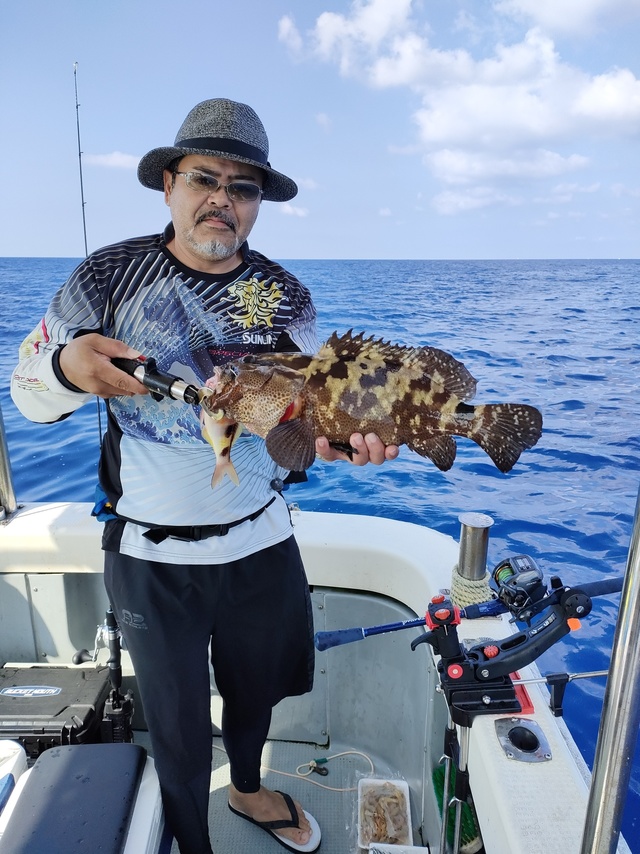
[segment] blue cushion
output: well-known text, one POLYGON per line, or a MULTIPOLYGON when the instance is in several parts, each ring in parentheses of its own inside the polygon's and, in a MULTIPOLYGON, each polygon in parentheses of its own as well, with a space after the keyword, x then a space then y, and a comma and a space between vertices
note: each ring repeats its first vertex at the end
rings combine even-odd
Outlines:
POLYGON ((8 822, 0 843, 0 854, 84 854, 98 851, 102 854, 122 854, 140 780, 146 759, 146 751, 137 744, 120 744, 90 744, 53 747, 41 754, 34 765, 8 822))

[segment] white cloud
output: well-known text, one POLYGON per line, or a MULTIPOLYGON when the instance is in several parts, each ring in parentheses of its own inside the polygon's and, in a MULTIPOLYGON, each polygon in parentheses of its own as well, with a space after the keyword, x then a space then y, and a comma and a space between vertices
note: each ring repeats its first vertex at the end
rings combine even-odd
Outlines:
POLYGON ((568 194, 584 193, 591 194, 597 192, 601 189, 601 185, 599 182, 595 182, 589 185, 581 185, 573 183, 571 184, 559 184, 554 188, 554 192, 568 194))
POLYGON ((295 181, 299 188, 307 190, 314 190, 318 189, 318 184, 314 179, 310 178, 296 178, 295 181))
POLYGON ((96 165, 108 168, 125 169, 136 169, 139 163, 140 157, 123 153, 118 151, 107 154, 89 154, 83 155, 85 162, 89 164, 96 165))
POLYGON ((478 42, 483 32, 483 28, 479 24, 476 18, 467 11, 466 10, 462 10, 457 13, 453 27, 454 31, 467 33, 473 42, 478 42))
POLYGON ((278 206, 280 212, 285 215, 298 217, 303 218, 308 216, 308 209, 292 205, 288 203, 285 203, 278 206))
POLYGON ((604 19, 610 22, 614 20, 624 20, 640 15, 640 0, 499 0, 493 4, 498 12, 534 23, 553 33, 586 33, 592 31, 604 19))
POLYGON ((535 203, 544 204, 566 204, 572 202, 577 194, 592 194, 601 190, 601 185, 598 181, 589 185, 581 185, 574 183, 569 184, 564 183, 554 186, 549 196, 533 198, 535 203))
POLYGON ((491 187, 482 186, 463 191, 445 191, 436 195, 432 201, 433 205, 437 212, 446 215, 453 215, 496 205, 503 205, 514 206, 522 203, 522 199, 511 194, 501 192, 491 187))
POLYGON ((328 131, 331 127, 332 123, 330 117, 325 113, 318 113, 315 117, 316 122, 323 130, 328 131))
POLYGON ((617 183, 611 187, 614 196, 618 197, 629 196, 635 198, 640 198, 640 187, 637 188, 629 187, 623 184, 617 183))
MULTIPOLYGON (((373 88, 402 88, 410 90, 417 102, 412 117, 418 132, 414 139, 396 140, 387 150, 397 154, 419 153, 434 176, 444 184, 475 187, 476 192, 443 193, 436 198, 436 209, 448 213, 495 204, 512 204, 515 197, 503 190, 510 183, 534 182, 584 169, 590 162, 583 152, 586 140, 640 134, 640 81, 629 69, 617 68, 596 75, 562 59, 549 32, 573 18, 577 29, 586 27, 610 10, 617 15, 640 13, 640 0, 495 0, 492 7, 500 14, 530 20, 536 25, 510 43, 482 44, 477 57, 466 48, 444 49, 431 45, 427 26, 416 18, 420 5, 412 0, 352 0, 347 14, 320 13, 312 30, 304 36, 305 53, 337 66, 341 74, 353 77, 373 88)), ((472 33, 468 46, 487 34, 468 14, 458 13, 453 29, 472 33)), ((292 30, 293 22, 288 18, 285 29, 292 30)), ((505 31, 514 32, 512 20, 505 31)))
POLYGON ((462 150, 442 149, 427 155, 427 160, 434 175, 444 182, 450 184, 468 184, 480 181, 508 179, 533 179, 550 177, 583 168, 588 164, 588 158, 575 154, 565 157, 554 152, 542 149, 531 151, 515 151, 505 156, 462 150))
POLYGON ((496 45, 492 53, 476 60, 466 49, 443 50, 432 47, 411 16, 411 0, 373 0, 368 4, 361 0, 353 4, 351 17, 327 12, 319 16, 309 39, 310 50, 325 60, 336 62, 342 73, 361 78, 373 88, 408 87, 423 101, 415 113, 420 138, 427 148, 460 146, 483 147, 539 146, 588 132, 607 134, 640 130, 640 81, 627 69, 617 69, 595 77, 561 60, 552 39, 538 28, 530 29, 519 42, 496 45))
POLYGON ((391 209, 387 208, 382 208, 378 211, 378 215, 381 217, 389 217, 393 214, 392 213, 391 209))
POLYGON ((616 69, 610 72, 596 76, 584 86, 573 104, 573 112, 575 116, 586 118, 604 125, 613 124, 622 130, 637 131, 640 127, 640 81, 627 69, 616 69))
POLYGON ((293 54, 297 55, 301 53, 303 48, 303 40, 292 18, 288 16, 284 16, 278 23, 278 37, 280 41, 284 43, 293 54))
POLYGON ((367 67, 366 72, 371 85, 382 88, 393 86, 408 86, 419 91, 431 86, 442 87, 471 79, 474 71, 474 61, 468 52, 462 49, 447 51, 432 48, 424 37, 412 31, 393 39, 386 54, 375 58, 367 67))
POLYGON ((487 147, 492 149, 531 145, 535 147, 586 133, 603 135, 640 130, 640 83, 628 69, 620 69, 594 77, 561 61, 551 40, 538 30, 530 30, 521 42, 508 46, 498 45, 491 57, 476 61, 465 51, 434 51, 414 35, 402 42, 407 51, 383 57, 372 67, 372 83, 378 86, 407 85, 421 95, 422 105, 414 114, 420 137, 427 147, 471 145, 473 149, 487 147))
POLYGON ((350 15, 346 16, 332 12, 324 12, 318 17, 313 35, 316 50, 321 57, 327 60, 337 58, 342 72, 349 73, 355 60, 365 51, 376 50, 380 48, 383 42, 395 33, 404 29, 411 10, 413 0, 353 0, 350 15))

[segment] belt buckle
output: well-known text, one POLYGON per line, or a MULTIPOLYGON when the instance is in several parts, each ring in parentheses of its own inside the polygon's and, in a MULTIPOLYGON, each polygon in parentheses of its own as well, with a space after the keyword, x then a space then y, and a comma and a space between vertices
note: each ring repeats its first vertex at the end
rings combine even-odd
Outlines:
POLYGON ((173 539, 185 542, 198 541, 202 538, 201 533, 201 528, 193 527, 182 529, 181 534, 173 533, 168 535, 173 539))

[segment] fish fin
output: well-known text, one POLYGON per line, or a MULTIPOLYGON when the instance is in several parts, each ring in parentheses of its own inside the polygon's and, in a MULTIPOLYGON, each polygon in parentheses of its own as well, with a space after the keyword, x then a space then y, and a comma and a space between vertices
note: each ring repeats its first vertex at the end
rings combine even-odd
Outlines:
POLYGON ((349 361, 364 357, 372 356, 377 359, 382 358, 386 361, 400 363, 404 354, 414 349, 405 347, 371 336, 366 339, 363 332, 353 335, 353 330, 351 329, 341 335, 334 331, 327 341, 322 345, 317 354, 317 358, 333 358, 337 355, 341 360, 349 361))
POLYGON ((475 407, 472 432, 466 434, 488 454, 500 471, 505 473, 511 470, 519 458, 523 450, 533 447, 540 438, 542 430, 542 414, 534 407, 523 404, 488 404, 475 407))
POLYGON ((349 442, 337 442, 330 441, 329 443, 330 447, 340 452, 345 454, 349 460, 353 461, 353 454, 359 454, 358 450, 353 447, 349 442))
POLYGON ((282 467, 292 471, 302 471, 310 467, 315 459, 315 437, 311 423, 308 419, 293 419, 277 425, 266 435, 266 444, 267 450, 274 461, 282 467))
POLYGON ((215 488, 223 480, 225 475, 238 487, 240 483, 239 478, 236 470, 231 460, 228 459, 220 463, 217 462, 211 479, 211 489, 215 488))
POLYGON ((215 454, 215 466, 211 481, 211 489, 215 488, 224 479, 225 473, 234 484, 239 485, 239 478, 236 470, 231 460, 231 449, 236 440, 243 430, 243 425, 226 419, 226 424, 221 410, 209 411, 203 404, 200 414, 201 433, 203 438, 209 443, 215 454))
POLYGON ((231 450, 236 440, 243 431, 243 425, 239 423, 230 423, 227 427, 227 433, 230 443, 228 448, 224 448, 219 457, 216 453, 216 463, 211 481, 211 489, 215 488, 224 478, 225 474, 236 486, 240 485, 239 477, 231 458, 231 450))
POLYGON ((455 459, 457 450, 455 439, 451 436, 447 434, 430 434, 423 437, 417 437, 407 442, 407 446, 412 450, 424 457, 431 459, 440 471, 446 471, 451 468, 455 459))
POLYGON ((434 381, 440 384, 449 392, 463 401, 471 400, 475 396, 477 383, 464 364, 448 353, 439 349, 430 347, 421 347, 414 350, 407 358, 405 364, 409 366, 417 365, 421 367, 424 373, 434 381))
POLYGON ((464 364, 445 351, 432 347, 407 347, 372 337, 365 338, 363 333, 353 334, 353 329, 340 336, 335 331, 317 353, 317 358, 338 358, 342 361, 348 361, 368 358, 384 362, 388 370, 414 371, 416 379, 427 376, 463 401, 472 400, 476 391, 476 381, 464 364))

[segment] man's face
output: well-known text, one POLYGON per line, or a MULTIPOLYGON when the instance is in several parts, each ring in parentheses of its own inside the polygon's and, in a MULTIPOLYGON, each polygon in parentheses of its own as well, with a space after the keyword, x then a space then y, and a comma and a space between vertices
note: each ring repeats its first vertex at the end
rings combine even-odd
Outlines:
MULTIPOLYGON (((259 212, 260 196, 254 201, 231 201, 224 185, 213 191, 190 188, 184 174, 175 174, 175 180, 171 172, 165 170, 164 175, 165 200, 170 208, 176 237, 172 248, 179 259, 198 270, 222 272, 233 269, 240 259, 236 255, 243 242, 247 239, 259 212)), ((196 172, 214 178, 223 185, 238 181, 252 183, 262 187, 264 175, 257 167, 226 159, 201 155, 187 155, 179 161, 178 173, 196 172)))

